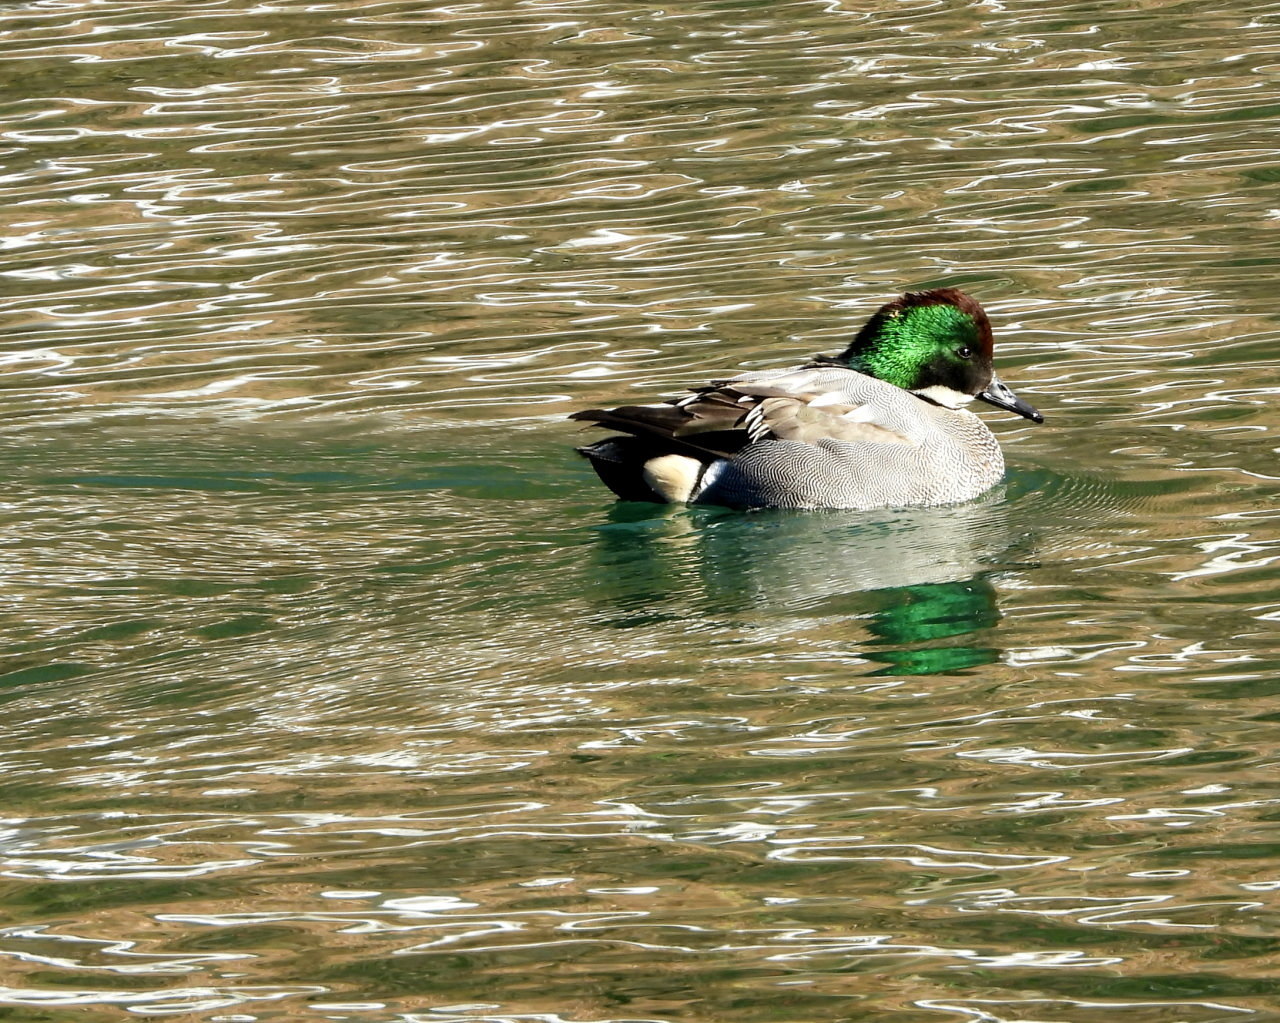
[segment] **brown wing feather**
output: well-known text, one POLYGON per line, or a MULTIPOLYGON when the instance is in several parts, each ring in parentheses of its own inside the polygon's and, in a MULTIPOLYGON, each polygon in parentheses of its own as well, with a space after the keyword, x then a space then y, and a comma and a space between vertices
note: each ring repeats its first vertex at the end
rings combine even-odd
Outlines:
POLYGON ((748 443, 749 437, 737 427, 748 410, 730 403, 721 407, 710 407, 696 411, 674 405, 644 406, 628 406, 611 409, 589 409, 572 414, 569 418, 640 437, 659 438, 670 452, 686 454, 704 460, 722 457, 730 457, 748 443))
POLYGON ((701 457, 730 457, 748 444, 769 439, 791 440, 811 444, 830 439, 852 443, 911 444, 911 440, 891 430, 862 419, 858 414, 862 406, 832 403, 828 394, 799 393, 765 383, 730 381, 698 390, 667 404, 584 410, 569 417, 640 437, 660 438, 674 451, 701 457))

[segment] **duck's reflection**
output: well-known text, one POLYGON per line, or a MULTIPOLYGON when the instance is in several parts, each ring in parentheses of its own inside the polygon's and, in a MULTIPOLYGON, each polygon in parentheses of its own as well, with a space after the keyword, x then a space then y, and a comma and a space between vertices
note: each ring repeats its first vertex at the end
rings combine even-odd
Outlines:
POLYGON ((878 592, 885 600, 885 605, 871 617, 868 629, 878 642, 865 653, 869 659, 884 665, 870 675, 919 675, 945 673, 996 661, 1001 651, 993 646, 965 643, 958 640, 995 626, 1000 618, 995 589, 984 576, 975 576, 971 580, 884 589, 878 592))
POLYGON ((883 665, 872 674, 919 675, 954 671, 998 660, 1001 650, 987 642, 1000 617, 996 590, 987 576, 1012 562, 1021 561, 1026 538, 1011 524, 1008 504, 998 490, 983 499, 954 507, 873 512, 765 512, 747 515, 636 504, 617 504, 599 534, 597 565, 603 576, 599 581, 616 626, 634 626, 693 616, 714 620, 788 616, 859 619, 866 624, 861 656, 883 665))

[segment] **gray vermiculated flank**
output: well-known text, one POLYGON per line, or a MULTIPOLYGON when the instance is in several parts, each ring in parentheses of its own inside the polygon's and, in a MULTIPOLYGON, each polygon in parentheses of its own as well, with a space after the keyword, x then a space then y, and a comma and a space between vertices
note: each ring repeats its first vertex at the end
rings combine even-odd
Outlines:
MULTIPOLYGON (((693 503, 738 507, 815 508, 819 507, 857 509, 892 506, 938 505, 966 501, 986 491, 1003 477, 1004 461, 998 442, 982 421, 968 410, 942 408, 881 380, 835 366, 744 374, 726 386, 761 387, 796 396, 800 402, 822 396, 859 409, 855 417, 885 431, 874 439, 820 437, 813 441, 764 439, 712 467, 693 503)), ((832 415, 833 433, 841 433, 842 417, 832 415)))

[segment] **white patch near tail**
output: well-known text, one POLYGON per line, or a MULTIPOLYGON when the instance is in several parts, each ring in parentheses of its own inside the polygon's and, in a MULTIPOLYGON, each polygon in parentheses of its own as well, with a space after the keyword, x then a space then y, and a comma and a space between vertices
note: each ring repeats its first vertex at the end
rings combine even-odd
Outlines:
POLYGON ((646 482, 651 488, 669 502, 676 503, 687 503, 693 495, 703 465, 698 460, 684 455, 668 454, 645 461, 643 468, 643 475, 646 482))

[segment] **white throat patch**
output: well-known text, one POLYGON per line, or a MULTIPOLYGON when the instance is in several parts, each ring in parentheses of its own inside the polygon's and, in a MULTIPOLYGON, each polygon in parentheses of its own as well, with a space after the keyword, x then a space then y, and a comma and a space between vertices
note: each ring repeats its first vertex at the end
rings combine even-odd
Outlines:
POLYGON ((973 401, 975 396, 939 384, 930 386, 913 392, 929 399, 945 407, 952 409, 960 409, 973 401))

